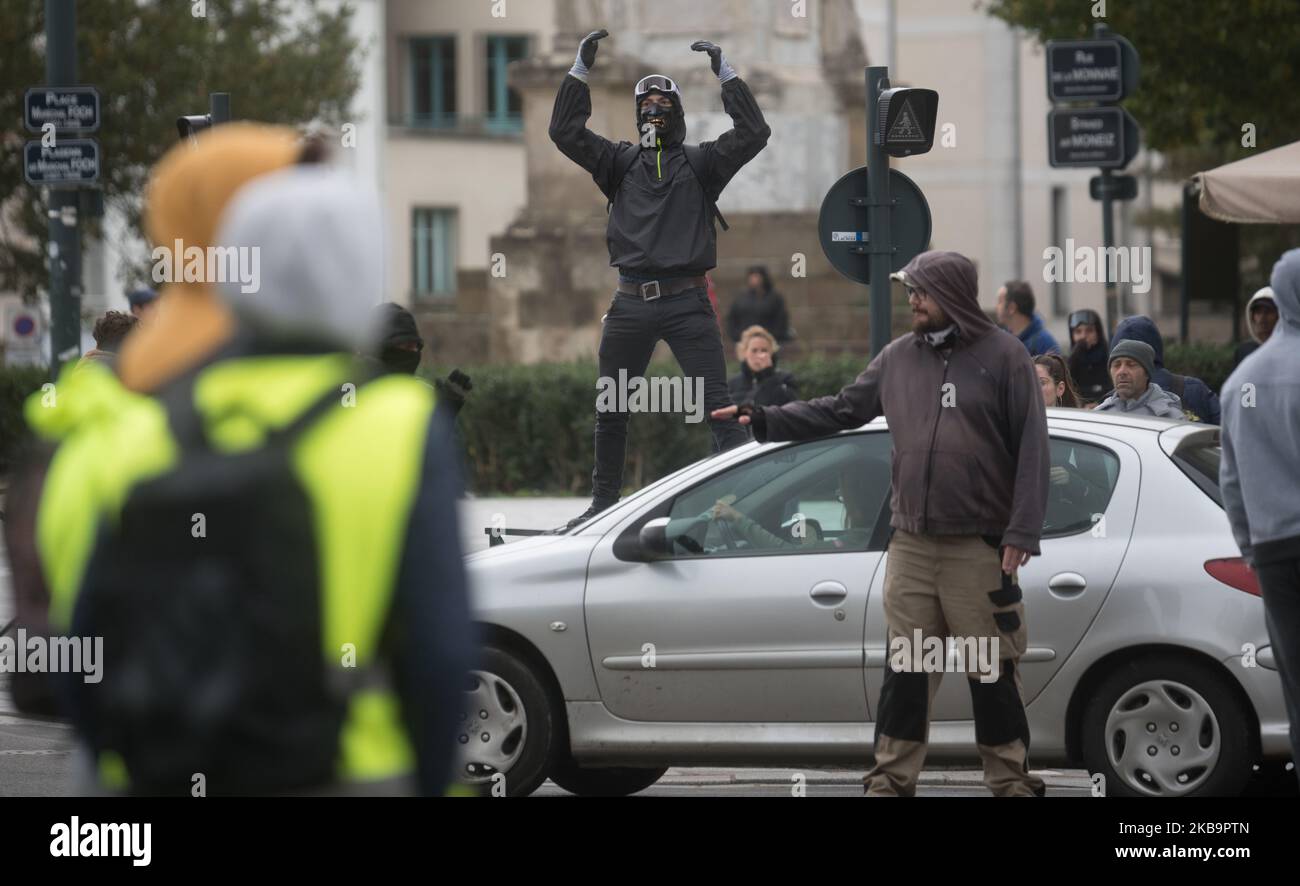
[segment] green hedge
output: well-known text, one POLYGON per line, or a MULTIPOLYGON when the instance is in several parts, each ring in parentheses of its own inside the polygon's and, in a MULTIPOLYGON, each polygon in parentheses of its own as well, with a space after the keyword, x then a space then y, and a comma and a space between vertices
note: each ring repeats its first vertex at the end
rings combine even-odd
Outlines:
MULTIPOLYGON (((465 447, 469 487, 479 494, 589 494, 594 460, 593 444, 597 370, 595 362, 556 364, 462 367, 473 379, 473 389, 460 415, 459 428, 465 447)), ((682 415, 636 414, 630 419, 625 487, 635 489, 710 453, 712 443, 707 421, 688 425, 682 415)), ((801 396, 814 396, 837 391, 865 367, 863 358, 849 356, 802 361, 788 367, 799 379, 801 396)), ((680 375, 680 370, 673 362, 651 365, 647 377, 680 375)))
MULTIPOLYGON (((589 494, 593 457, 594 408, 597 372, 595 362, 584 363, 463 367, 473 378, 473 388, 458 425, 465 445, 469 487, 479 494, 589 494)), ((637 414, 630 421, 625 485, 633 490, 710 453, 712 443, 707 423, 687 424, 681 415, 637 414)), ((23 400, 49 378, 43 368, 0 368, 0 472, 7 472, 25 428, 21 410, 23 400)), ((799 380, 801 397, 812 397, 835 392, 859 374, 867 361, 861 356, 843 355, 808 359, 785 365, 799 380)), ((1217 392, 1230 372, 1233 345, 1167 344, 1166 365, 1171 371, 1201 378, 1217 392)), ((673 362, 654 364, 646 374, 672 376, 680 372, 673 362)))
POLYGON ((1219 392, 1231 371, 1233 354, 1237 346, 1202 343, 1167 343, 1164 348, 1164 361, 1166 368, 1173 373, 1202 379, 1215 393, 1219 392))

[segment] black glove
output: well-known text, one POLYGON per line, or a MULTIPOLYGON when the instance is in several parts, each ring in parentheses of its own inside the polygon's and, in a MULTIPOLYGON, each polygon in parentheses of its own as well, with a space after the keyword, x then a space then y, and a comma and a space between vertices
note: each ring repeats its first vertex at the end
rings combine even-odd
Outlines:
POLYGON ((589 33, 580 44, 578 52, 578 57, 584 67, 591 68, 596 58, 598 47, 598 41, 610 35, 605 28, 589 33))
POLYGON ((721 47, 702 39, 691 44, 691 49, 695 51, 703 51, 708 53, 710 59, 711 67, 715 75, 720 74, 721 65, 723 60, 721 47))
POLYGON ((463 406, 468 393, 472 388, 470 377, 458 369, 454 369, 446 379, 435 380, 435 387, 439 396, 451 411, 452 415, 457 415, 463 406))
POLYGON ((737 76, 737 72, 732 68, 723 55, 720 47, 708 41, 700 40, 691 45, 691 50, 707 52, 709 56, 712 69, 720 82, 724 84, 737 76))

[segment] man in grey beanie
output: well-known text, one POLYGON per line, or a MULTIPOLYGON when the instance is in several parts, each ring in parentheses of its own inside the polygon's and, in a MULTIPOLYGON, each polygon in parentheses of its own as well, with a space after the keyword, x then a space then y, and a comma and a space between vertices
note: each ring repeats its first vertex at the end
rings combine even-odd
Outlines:
POLYGON ((1114 388, 1114 392, 1096 407, 1096 411, 1112 411, 1130 414, 1148 415, 1182 420, 1186 418, 1179 398, 1171 392, 1166 391, 1150 380, 1154 374, 1155 354, 1151 346, 1141 341, 1126 338, 1111 349, 1108 366, 1114 388))

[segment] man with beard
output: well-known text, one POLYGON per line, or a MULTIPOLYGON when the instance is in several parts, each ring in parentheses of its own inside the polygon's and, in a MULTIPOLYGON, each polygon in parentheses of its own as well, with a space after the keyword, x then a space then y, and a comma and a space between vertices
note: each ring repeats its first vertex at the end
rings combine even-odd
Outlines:
MULTIPOLYGON (((1029 353, 1015 336, 996 327, 979 308, 976 266, 960 253, 931 251, 919 255, 893 277, 906 286, 914 328, 885 347, 854 382, 835 395, 773 407, 733 406, 715 413, 715 417, 740 416, 759 441, 802 440, 858 427, 883 413, 893 438, 890 539, 883 596, 891 650, 920 634, 928 644, 951 636, 995 650, 997 678, 983 681, 969 660, 964 668, 972 698, 976 739, 988 788, 997 796, 1043 796, 1043 781, 1028 771, 1029 733, 1017 666, 1028 639, 1017 569, 1038 553, 1046 505, 1050 460, 1044 404, 1029 353)), ((914 671, 907 656, 893 656, 885 673, 875 726, 875 764, 863 780, 869 796, 913 796, 927 751, 930 705, 943 673, 914 671)))
POLYGON ((1101 318, 1095 310, 1083 309, 1071 313, 1068 320, 1071 345, 1069 360, 1069 371, 1084 405, 1090 406, 1100 402, 1111 388, 1108 366, 1109 345, 1101 318))

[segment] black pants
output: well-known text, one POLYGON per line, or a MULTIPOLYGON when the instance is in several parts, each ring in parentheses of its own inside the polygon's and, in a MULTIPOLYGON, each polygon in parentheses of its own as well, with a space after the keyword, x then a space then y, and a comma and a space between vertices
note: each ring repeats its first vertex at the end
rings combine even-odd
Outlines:
POLYGON ((1292 558, 1271 563, 1257 565, 1256 570, 1259 578, 1265 610, 1266 626, 1281 679, 1287 714, 1289 719, 1289 735, 1298 778, 1300 775, 1300 558, 1292 558))
MULTIPOLYGON (((727 391, 725 362, 717 319, 704 287, 697 287, 649 301, 638 296, 616 293, 604 321, 599 350, 599 370, 602 377, 618 380, 620 369, 625 370, 628 379, 644 375, 658 340, 667 341, 686 379, 703 378, 705 414, 732 404, 727 391)), ((593 499, 609 502, 617 500, 621 492, 626 454, 628 412, 597 409, 595 428, 595 469, 593 473, 593 499)), ((746 443, 749 436, 737 421, 715 422, 709 419, 716 453, 746 443)))

